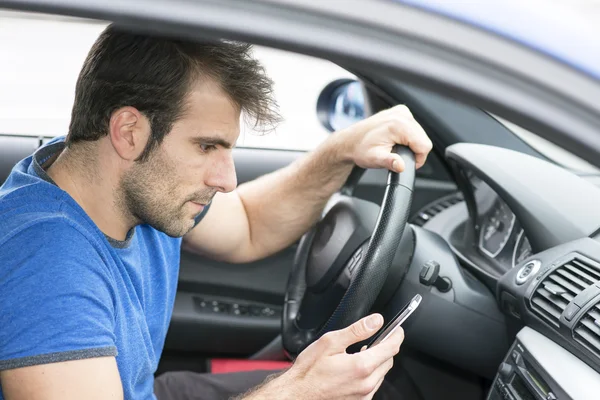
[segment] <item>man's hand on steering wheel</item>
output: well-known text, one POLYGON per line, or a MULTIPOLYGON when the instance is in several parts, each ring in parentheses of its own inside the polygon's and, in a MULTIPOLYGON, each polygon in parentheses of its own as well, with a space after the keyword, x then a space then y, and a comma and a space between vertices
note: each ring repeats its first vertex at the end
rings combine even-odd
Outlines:
POLYGON ((353 161, 358 166, 364 168, 384 168, 401 173, 404 169, 404 162, 400 156, 391 152, 393 146, 397 144, 409 147, 414 152, 417 170, 425 163, 427 156, 432 149, 432 143, 423 129, 414 118, 409 109, 403 105, 399 105, 392 108, 382 111, 335 134, 343 142, 342 147, 346 152, 348 159, 353 161))

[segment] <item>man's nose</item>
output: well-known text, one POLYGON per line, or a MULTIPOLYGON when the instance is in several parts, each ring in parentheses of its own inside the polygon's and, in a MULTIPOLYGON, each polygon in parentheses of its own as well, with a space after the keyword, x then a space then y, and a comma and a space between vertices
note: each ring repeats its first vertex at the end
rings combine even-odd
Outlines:
POLYGON ((237 178, 233 159, 231 151, 227 151, 217 159, 208 172, 208 177, 206 182, 207 186, 213 187, 219 191, 225 193, 233 191, 237 185, 237 178))

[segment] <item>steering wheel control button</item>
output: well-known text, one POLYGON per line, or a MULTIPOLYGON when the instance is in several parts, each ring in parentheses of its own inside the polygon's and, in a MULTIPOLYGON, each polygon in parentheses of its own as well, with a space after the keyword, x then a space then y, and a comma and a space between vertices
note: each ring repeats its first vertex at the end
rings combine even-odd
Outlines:
POLYGON ((574 317, 581 309, 580 307, 573 302, 571 302, 566 308, 563 313, 564 319, 570 322, 574 317))
POLYGON ((540 261, 536 260, 532 260, 523 265, 518 272, 516 278, 516 284, 521 285, 528 281, 530 277, 536 274, 539 270, 541 266, 540 261))
POLYGON ((433 260, 430 260, 424 264, 421 270, 419 277, 420 283, 426 286, 433 286, 437 288, 440 292, 444 293, 449 291, 452 287, 452 283, 449 278, 441 277, 439 276, 440 264, 433 260))
POLYGON ((355 268, 359 265, 363 255, 363 250, 362 245, 355 254, 354 254, 349 262, 348 269, 349 275, 352 276, 352 274, 355 268))

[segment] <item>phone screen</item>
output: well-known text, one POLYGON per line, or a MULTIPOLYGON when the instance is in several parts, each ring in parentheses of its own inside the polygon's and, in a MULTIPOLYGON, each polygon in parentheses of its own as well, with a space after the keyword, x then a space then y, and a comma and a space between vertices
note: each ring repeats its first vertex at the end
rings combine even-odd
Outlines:
POLYGON ((388 323, 373 336, 371 340, 367 346, 369 348, 374 346, 382 342, 393 333, 395 329, 403 323, 412 313, 419 305, 422 299, 422 295, 416 294, 410 302, 403 307, 389 323, 388 323))

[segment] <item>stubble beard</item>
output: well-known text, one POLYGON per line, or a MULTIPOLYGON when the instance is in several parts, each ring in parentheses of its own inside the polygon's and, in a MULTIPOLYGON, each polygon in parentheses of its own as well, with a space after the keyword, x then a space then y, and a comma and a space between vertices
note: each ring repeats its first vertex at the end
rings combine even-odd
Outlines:
POLYGON ((195 226, 195 216, 189 210, 188 202, 192 201, 197 203, 206 204, 210 202, 215 193, 215 189, 207 188, 187 196, 182 196, 177 183, 178 179, 174 168, 160 153, 160 149, 156 149, 148 160, 135 164, 120 180, 117 199, 117 206, 126 218, 134 225, 147 224, 171 237, 178 238, 183 236, 195 226))

